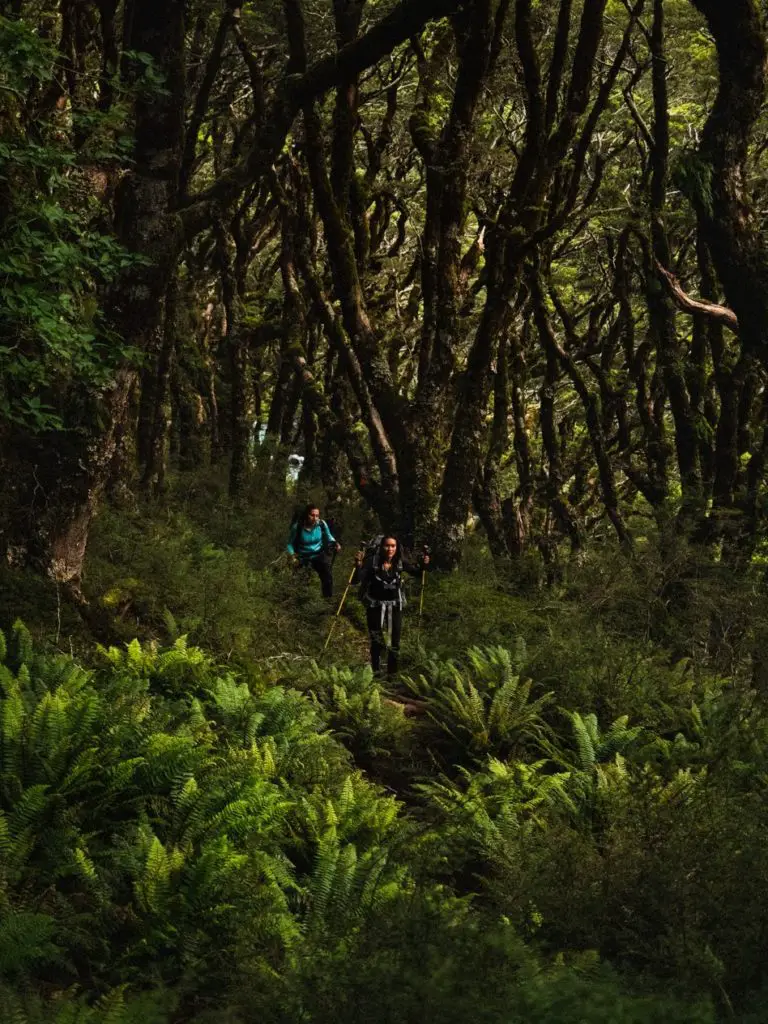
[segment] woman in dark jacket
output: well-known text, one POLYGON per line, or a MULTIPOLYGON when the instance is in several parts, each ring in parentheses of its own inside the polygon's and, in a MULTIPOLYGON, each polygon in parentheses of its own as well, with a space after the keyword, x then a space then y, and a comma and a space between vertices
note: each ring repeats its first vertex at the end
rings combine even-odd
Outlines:
POLYGON ((391 630, 391 641, 388 648, 387 669, 388 676, 394 674, 397 670, 402 624, 402 612, 406 602, 403 586, 402 573, 417 574, 429 564, 429 555, 425 553, 419 565, 405 563, 398 538, 385 535, 372 555, 363 560, 362 552, 358 554, 358 565, 359 597, 366 607, 367 621, 370 638, 371 661, 374 672, 379 672, 382 652, 386 646, 385 637, 387 630, 391 630))

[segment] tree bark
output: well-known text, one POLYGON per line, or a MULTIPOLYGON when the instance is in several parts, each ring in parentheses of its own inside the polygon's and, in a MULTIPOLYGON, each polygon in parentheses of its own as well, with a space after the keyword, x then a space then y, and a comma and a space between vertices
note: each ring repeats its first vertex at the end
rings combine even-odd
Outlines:
POLYGON ((509 303, 515 299, 526 259, 563 224, 576 205, 588 147, 600 116, 611 94, 608 85, 615 79, 628 48, 636 15, 642 6, 642 0, 634 8, 620 46, 609 71, 590 108, 596 54, 601 41, 606 0, 585 0, 575 46, 570 77, 564 89, 563 113, 549 133, 546 124, 546 98, 534 35, 533 0, 519 0, 515 9, 515 35, 527 105, 525 140, 501 213, 489 233, 486 249, 486 305, 470 351, 460 393, 444 475, 437 529, 436 563, 452 567, 460 561, 468 507, 482 457, 485 413, 491 380, 490 369, 499 331, 504 326, 509 303), (564 200, 551 216, 545 201, 556 175, 562 172, 570 150, 572 158, 564 200))
POLYGON ((500 344, 494 376, 493 395, 493 420, 489 445, 484 465, 478 477, 473 498, 473 504, 486 532, 492 556, 499 565, 508 562, 511 556, 505 524, 503 503, 499 487, 499 477, 502 458, 509 442, 508 431, 509 407, 509 345, 505 337, 500 344))
MULTIPOLYGON (((112 286, 105 305, 108 325, 128 346, 145 353, 161 320, 165 293, 175 266, 181 235, 169 213, 176 199, 176 179, 182 143, 184 93, 184 6, 181 0, 133 0, 127 49, 149 54, 165 78, 165 88, 157 97, 139 93, 135 109, 135 140, 133 168, 123 179, 116 195, 116 237, 130 252, 142 258, 140 263, 129 266, 112 286)), ((16 560, 28 561, 57 580, 79 587, 90 522, 110 475, 110 466, 129 408, 130 393, 136 378, 135 370, 127 366, 116 374, 113 384, 94 399, 91 395, 74 396, 67 420, 68 432, 28 440, 25 445, 28 469, 15 480, 15 497, 20 510, 27 509, 9 542, 16 560)))
MULTIPOLYGON (((422 249, 421 269, 424 310, 416 396, 409 422, 409 436, 412 449, 404 481, 404 506, 408 511, 405 544, 413 546, 417 534, 430 529, 444 493, 442 469, 449 444, 453 412, 451 385, 461 340, 462 270, 462 248, 473 143, 477 127, 477 112, 490 71, 496 25, 494 0, 475 0, 463 19, 456 19, 455 32, 459 64, 450 113, 438 138, 430 138, 429 120, 430 82, 425 83, 424 105, 411 118, 411 132, 424 161, 427 175, 426 219, 422 249)), ((483 376, 482 387, 489 387, 483 376)))
POLYGON ((760 6, 755 0, 739 0, 726 4, 713 0, 692 0, 693 4, 705 17, 717 49, 719 76, 718 93, 701 136, 691 195, 729 307, 738 319, 743 347, 768 367, 768 246, 756 218, 750 199, 747 182, 748 147, 766 97, 766 38, 760 6))
POLYGON ((174 280, 170 285, 166 295, 164 321, 161 346, 154 380, 152 425, 149 449, 142 479, 142 486, 156 495, 161 494, 165 488, 165 481, 169 455, 169 445, 171 425, 171 383, 176 345, 178 294, 178 283, 174 280))
POLYGON ((537 276, 532 275, 531 284, 534 315, 543 347, 548 354, 558 360, 569 377, 584 407, 587 428, 597 464, 601 491, 606 513, 616 532, 618 538, 623 547, 632 549, 632 540, 620 510, 614 470, 607 447, 603 430, 598 399, 588 388, 572 356, 558 343, 547 315, 543 292, 537 276))

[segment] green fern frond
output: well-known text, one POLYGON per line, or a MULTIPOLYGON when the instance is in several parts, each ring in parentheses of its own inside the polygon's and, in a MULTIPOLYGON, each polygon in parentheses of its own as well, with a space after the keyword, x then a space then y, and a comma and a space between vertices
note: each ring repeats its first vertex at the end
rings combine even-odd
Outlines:
POLYGON ((120 985, 101 997, 96 1004, 100 1019, 100 1024, 126 1024, 126 1012, 125 993, 128 987, 127 985, 120 985))
POLYGON ((61 951, 54 941, 56 930, 55 922, 49 915, 36 913, 12 913, 4 915, 0 922, 0 972, 6 976, 30 969, 37 963, 57 961, 60 957, 61 951))
POLYGON ((599 732, 596 715, 591 713, 583 716, 577 711, 567 712, 572 727, 576 749, 576 764, 579 770, 586 771, 590 769, 595 765, 597 757, 597 749, 599 732))
POLYGON ((164 607, 162 615, 164 624, 170 641, 173 642, 179 639, 179 628, 175 618, 170 610, 166 607, 164 607))
POLYGON ((97 882, 98 875, 94 864, 80 845, 75 849, 75 861, 82 876, 87 882, 97 882))
POLYGON ((29 1016, 23 1002, 18 993, 3 985, 0 989, 0 1018, 4 1024, 38 1024, 39 1019, 35 1021, 29 1016))
POLYGON ((354 843, 344 844, 340 849, 336 864, 335 876, 333 881, 332 902, 333 911, 342 919, 348 916, 353 910, 351 899, 358 862, 358 854, 354 843))
POLYGON ((138 668, 143 666, 144 662, 144 658, 140 642, 135 638, 126 646, 126 658, 129 665, 138 668))
POLYGON ((330 832, 321 838, 318 844, 317 853, 314 868, 309 886, 309 893, 313 915, 322 919, 331 900, 338 862, 340 854, 340 845, 334 831, 330 832))
POLYGON ((21 797, 14 805, 8 817, 8 822, 11 833, 19 834, 33 825, 41 824, 41 820, 48 809, 50 803, 49 786, 42 784, 38 784, 29 787, 24 791, 21 797))
POLYGON ((21 665, 26 665, 32 661, 33 657, 33 643, 31 635, 28 629, 21 619, 17 619, 14 623, 12 629, 15 644, 17 661, 21 665))
POLYGON ((172 877, 180 871, 185 861, 185 854, 176 848, 167 849, 155 835, 147 835, 145 839, 146 849, 145 858, 141 877, 134 882, 134 890, 139 906, 148 913, 158 915, 164 912, 166 900, 170 892, 172 877))

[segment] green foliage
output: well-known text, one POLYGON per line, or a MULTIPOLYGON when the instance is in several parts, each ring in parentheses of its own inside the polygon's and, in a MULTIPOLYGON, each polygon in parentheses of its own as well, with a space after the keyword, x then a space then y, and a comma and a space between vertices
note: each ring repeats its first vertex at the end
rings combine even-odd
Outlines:
MULTIPOLYGON (((119 362, 132 355, 98 315, 96 293, 136 261, 96 225, 100 208, 88 177, 88 149, 78 153, 55 122, 28 121, 24 95, 31 87, 43 90, 55 81, 57 52, 24 22, 0 18, 0 124, 4 128, 0 151, 0 209, 4 226, 0 238, 0 379, 0 418, 40 431, 63 426, 61 392, 71 381, 85 382, 95 390, 107 384, 119 362)), ((113 111, 112 133, 120 122, 120 111, 113 111)), ((90 116, 95 130, 100 118, 95 114, 90 116)))
POLYGON ((531 692, 532 682, 519 677, 518 670, 525 656, 525 644, 519 638, 514 653, 504 648, 470 648, 462 664, 434 662, 418 679, 407 679, 408 686, 423 702, 427 715, 448 739, 444 756, 451 763, 458 762, 465 753, 481 758, 490 753, 500 757, 518 756, 542 740, 547 731, 542 716, 553 696, 549 693, 533 699, 531 692))
MULTIPOLYGON (((114 626, 127 641, 134 636, 171 640, 182 634, 243 669, 259 658, 273 658, 275 665, 289 657, 315 658, 320 655, 329 625, 329 605, 321 599, 316 576, 292 569, 284 559, 275 556, 285 547, 292 506, 286 498, 281 511, 269 507, 263 494, 254 494, 254 502, 238 508, 226 497, 226 478, 201 474, 168 496, 168 507, 164 517, 155 517, 153 508, 142 506, 131 512, 104 511, 95 524, 89 549, 87 593, 113 616, 114 626)), ((345 648, 348 631, 345 618, 335 631, 333 654, 345 648)), ((347 553, 337 560, 337 589, 348 576, 347 553)))
POLYGON ((369 666, 358 669, 319 666, 314 662, 301 674, 314 698, 322 708, 330 726, 351 750, 357 762, 370 764, 372 758, 402 755, 409 744, 409 725, 404 717, 402 705, 398 705, 386 696, 369 666))
MULTIPOLYGON (((430 676, 435 689, 480 694, 497 743, 510 753, 418 785, 416 816, 353 768, 328 726, 369 756, 430 725, 383 719, 383 699, 368 669, 291 668, 311 694, 267 679, 244 681, 180 638, 169 648, 137 643, 102 650, 94 670, 84 670, 68 657, 41 653, 20 622, 0 673, 0 954, 6 985, 0 992, 5 1020, 169 1023, 181 1005, 194 1005, 193 1021, 354 1021, 361 1005, 374 1021, 419 1020, 425 1000, 446 1021, 650 1021, 661 1012, 670 1020, 710 1021, 705 997, 699 1006, 628 993, 618 977, 601 967, 583 928, 601 918, 576 889, 583 924, 578 939, 552 894, 554 871, 575 842, 597 842, 584 789, 597 774, 614 798, 602 803, 602 840, 616 880, 603 899, 626 901, 630 877, 636 880, 643 847, 621 853, 637 825, 656 815, 660 837, 677 794, 683 794, 687 828, 700 811, 696 793, 668 775, 663 749, 622 720, 601 731, 594 716, 569 713, 572 738, 560 744, 550 736, 551 760, 527 760, 528 744, 543 742, 542 709, 527 697, 492 715, 494 699, 516 683, 526 649, 472 648, 459 663, 433 663, 430 676), (622 754, 628 765, 621 781, 608 771, 622 754), (27 986, 32 977, 58 995, 42 995, 27 986), (638 801, 650 801, 654 812, 638 818, 638 801), (563 955, 550 960, 555 935, 563 955)), ((690 992, 708 993, 728 969, 727 928, 709 971, 705 947, 675 948, 671 921, 657 955, 671 958, 690 992)), ((761 718, 731 732, 726 763, 743 761, 747 747, 761 739, 761 718)), ((701 743, 720 712, 715 694, 706 712, 692 710, 687 729, 701 743)), ((677 848, 662 864, 674 874, 677 848)), ((472 732, 451 734, 472 748, 472 732)), ((581 858, 582 871, 600 862, 581 858)))
POLYGON ((694 206, 703 208, 710 217, 712 214, 712 177, 713 171, 711 165, 703 160, 701 156, 695 151, 685 151, 678 158, 673 171, 673 179, 675 184, 694 206))
MULTIPOLYGON (((473 772, 462 768, 457 780, 433 780, 422 783, 417 788, 431 814, 439 824, 439 856, 445 858, 446 866, 460 885, 472 891, 485 884, 478 870, 482 864, 503 870, 512 867, 524 844, 528 831, 546 828, 546 809, 568 804, 567 785, 570 774, 549 772, 545 761, 508 763, 490 757, 484 767, 473 772)), ((527 928, 532 930, 536 915, 534 911, 525 922, 527 928)))
POLYGON ((92 600, 102 594, 127 642, 100 648, 84 670, 65 657, 41 653, 36 636, 7 615, 0 754, 0 919, 8 919, 13 1013, 36 1022, 70 1012, 100 1022, 99 999, 112 999, 126 1019, 250 1022, 421 1020, 426 1002, 447 1021, 710 1021, 715 1005, 760 1015, 768 893, 766 793, 768 737, 756 640, 763 606, 753 587, 698 570, 688 556, 664 564, 652 550, 619 574, 612 553, 588 558, 554 590, 528 599, 489 586, 487 561, 478 547, 460 576, 430 576, 420 642, 403 653, 410 674, 384 687, 367 668, 367 639, 354 612, 336 623, 338 642, 318 661, 330 616, 309 582, 267 567, 284 536, 284 519, 259 505, 240 511, 222 501, 218 481, 189 478, 206 513, 172 492, 162 517, 140 510, 106 516, 99 525, 87 582, 92 600), (203 528, 206 515, 216 516, 215 537, 203 528), (144 643, 131 638, 137 620, 144 643))

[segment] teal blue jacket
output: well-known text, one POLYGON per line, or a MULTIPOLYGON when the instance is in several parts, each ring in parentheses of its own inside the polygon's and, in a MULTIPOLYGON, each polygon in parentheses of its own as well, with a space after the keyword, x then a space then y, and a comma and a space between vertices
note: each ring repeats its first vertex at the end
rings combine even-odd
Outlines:
POLYGON ((301 523, 297 522, 292 524, 286 549, 289 555, 297 555, 300 559, 309 561, 321 553, 329 546, 336 543, 335 539, 324 520, 320 520, 314 527, 307 528, 301 523))

